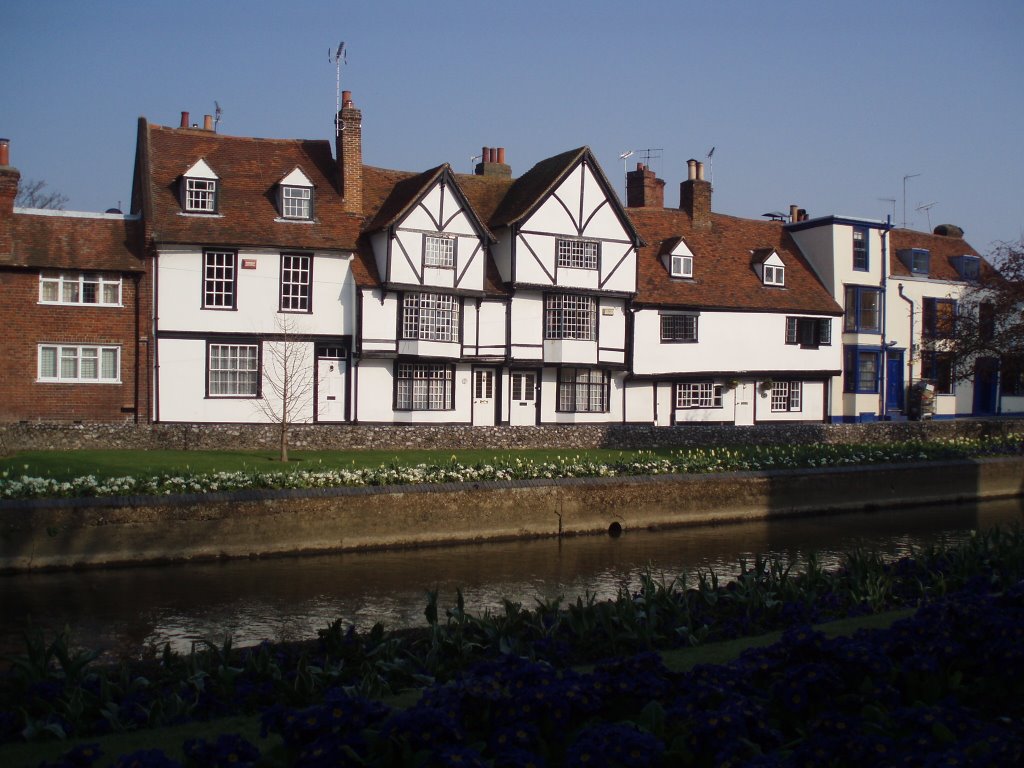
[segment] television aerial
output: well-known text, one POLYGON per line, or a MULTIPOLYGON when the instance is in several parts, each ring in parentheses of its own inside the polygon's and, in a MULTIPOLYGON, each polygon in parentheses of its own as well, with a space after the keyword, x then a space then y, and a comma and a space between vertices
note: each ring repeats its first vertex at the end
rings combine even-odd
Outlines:
POLYGON ((927 203, 919 204, 915 209, 916 211, 925 213, 927 217, 928 225, 928 231, 931 232, 932 228, 930 218, 930 212, 931 208, 937 205, 937 201, 927 203))

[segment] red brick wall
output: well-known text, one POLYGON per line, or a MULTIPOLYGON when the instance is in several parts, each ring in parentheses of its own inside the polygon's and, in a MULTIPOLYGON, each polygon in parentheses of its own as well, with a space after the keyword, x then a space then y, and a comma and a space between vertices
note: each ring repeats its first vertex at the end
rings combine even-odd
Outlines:
POLYGON ((146 325, 148 298, 140 305, 136 300, 136 276, 125 274, 122 281, 122 307, 39 305, 39 270, 0 269, 0 327, 4 330, 0 347, 3 351, 4 368, 0 381, 0 421, 46 420, 67 421, 95 421, 148 420, 148 401, 145 384, 147 344, 135 345, 137 336, 148 336, 146 325), (99 344, 120 346, 121 384, 37 382, 38 343, 99 344), (136 391, 136 366, 138 361, 141 387, 136 391), (136 359, 139 347, 144 359, 136 359))

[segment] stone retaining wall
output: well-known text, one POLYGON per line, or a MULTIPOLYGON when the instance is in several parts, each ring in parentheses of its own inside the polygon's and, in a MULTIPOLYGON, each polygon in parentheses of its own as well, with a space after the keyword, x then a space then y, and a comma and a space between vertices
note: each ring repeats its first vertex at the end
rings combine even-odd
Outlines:
MULTIPOLYGON (((1011 419, 971 420, 884 422, 861 424, 766 424, 749 427, 698 425, 659 427, 644 425, 564 425, 525 427, 476 427, 460 425, 296 425, 291 428, 290 444, 293 449, 375 449, 436 448, 446 450, 465 448, 555 448, 559 449, 680 447, 792 443, 879 443, 916 438, 990 435, 1022 430, 1024 421, 1011 419)), ((130 449, 221 450, 276 449, 279 431, 274 425, 91 423, 75 424, 31 422, 0 424, 0 453, 22 450, 130 449)))
POLYGON ((605 532, 617 527, 622 530, 774 519, 794 515, 897 507, 903 505, 1016 496, 1024 493, 1024 457, 981 460, 788 471, 642 477, 514 481, 378 488, 259 491, 166 497, 0 501, 0 572, 356 550, 605 532))

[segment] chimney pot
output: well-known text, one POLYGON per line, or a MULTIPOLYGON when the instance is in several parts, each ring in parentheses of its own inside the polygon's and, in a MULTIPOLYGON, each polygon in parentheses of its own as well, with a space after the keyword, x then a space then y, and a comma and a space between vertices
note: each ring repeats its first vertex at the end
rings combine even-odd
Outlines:
POLYGON ((204 130, 209 131, 213 131, 213 119, 212 115, 206 114, 204 117, 204 130))
POLYGON ((790 208, 790 222, 799 222, 799 209, 797 205, 791 203, 790 208))
POLYGON ((692 181, 697 178, 697 174, 696 169, 697 161, 694 159, 690 159, 687 161, 688 171, 688 180, 692 181))
POLYGON ((697 161, 696 166, 696 176, 697 180, 704 180, 704 166, 703 162, 697 161))
POLYGON ((9 139, 5 138, 0 138, 0 166, 7 166, 10 164, 9 147, 9 139))
POLYGON ((505 164, 505 148, 500 146, 497 150, 497 157, 496 162, 501 164, 505 164))
POLYGON ((351 94, 351 91, 345 90, 342 93, 342 108, 350 108, 354 106, 351 94))
POLYGON ((180 128, 189 128, 189 111, 182 111, 181 114, 180 128))

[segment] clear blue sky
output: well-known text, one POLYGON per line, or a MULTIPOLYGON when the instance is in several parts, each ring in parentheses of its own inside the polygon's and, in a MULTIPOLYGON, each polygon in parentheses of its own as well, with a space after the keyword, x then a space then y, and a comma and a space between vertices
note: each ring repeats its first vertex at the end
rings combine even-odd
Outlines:
POLYGON ((687 159, 713 153, 714 210, 750 218, 797 203, 811 214, 904 219, 904 175, 921 174, 906 181, 906 219, 917 229, 957 223, 975 247, 986 253, 994 241, 1019 239, 1024 229, 1024 3, 1018 0, 899 2, 807 0, 576 2, 561 0, 390 2, 327 1, 165 2, 6 0, 0 12, 0 136, 11 138, 11 160, 27 179, 41 179, 70 197, 69 210, 104 210, 130 198, 137 118, 174 126, 185 109, 197 120, 221 103, 221 133, 282 138, 330 138, 335 100, 335 68, 328 55, 344 39, 349 55, 341 80, 363 112, 364 161, 373 165, 419 171, 446 162, 465 172, 482 146, 503 146, 516 176, 550 154, 589 144, 622 195, 624 150, 662 149, 650 164, 666 182, 666 203, 675 206, 687 159))

